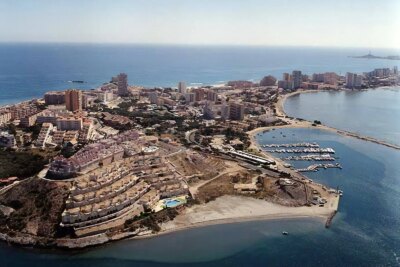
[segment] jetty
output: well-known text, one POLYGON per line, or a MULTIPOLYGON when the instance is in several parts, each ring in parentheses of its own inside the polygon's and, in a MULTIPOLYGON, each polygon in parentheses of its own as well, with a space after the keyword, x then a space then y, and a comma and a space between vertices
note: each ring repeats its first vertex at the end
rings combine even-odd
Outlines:
POLYGON ((298 169, 296 169, 296 171, 301 172, 315 172, 319 170, 317 169, 324 168, 322 169, 335 168, 342 169, 342 166, 338 163, 334 164, 315 164, 311 165, 306 168, 298 169))

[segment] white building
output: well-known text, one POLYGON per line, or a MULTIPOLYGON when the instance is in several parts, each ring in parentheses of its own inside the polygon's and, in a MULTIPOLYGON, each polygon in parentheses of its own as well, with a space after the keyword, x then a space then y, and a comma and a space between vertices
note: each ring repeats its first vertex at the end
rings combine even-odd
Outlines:
POLYGON ((0 125, 2 125, 8 123, 11 119, 11 112, 10 112, 7 110, 0 110, 0 125))
POLYGON ((16 146, 16 141, 14 135, 10 134, 7 132, 0 132, 0 147, 12 147, 16 146))
POLYGON ((50 123, 43 123, 42 127, 37 140, 36 141, 36 145, 38 146, 45 147, 46 143, 49 141, 50 133, 53 129, 53 125, 50 123))
POLYGON ((58 118, 57 119, 57 129, 61 131, 63 131, 68 130, 66 131, 73 130, 81 130, 83 126, 83 123, 82 118, 76 117, 60 117, 58 118))

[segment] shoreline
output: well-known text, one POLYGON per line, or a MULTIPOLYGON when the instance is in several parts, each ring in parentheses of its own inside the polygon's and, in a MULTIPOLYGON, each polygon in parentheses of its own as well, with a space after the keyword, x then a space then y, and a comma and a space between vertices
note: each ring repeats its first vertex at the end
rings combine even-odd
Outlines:
MULTIPOLYGON (((393 144, 376 138, 340 129, 323 124, 312 126, 313 122, 303 119, 301 121, 294 119, 290 118, 285 112, 284 107, 284 102, 290 97, 300 94, 305 93, 309 93, 326 92, 331 90, 305 90, 303 91, 297 91, 287 94, 279 96, 278 100, 275 105, 276 112, 276 116, 288 124, 279 126, 272 126, 260 127, 250 131, 246 133, 248 133, 252 142, 256 140, 252 138, 258 133, 275 128, 298 128, 321 129, 327 131, 333 132, 342 136, 356 138, 360 140, 371 142, 388 147, 395 149, 400 150, 400 145, 393 144)), ((341 91, 340 89, 336 91, 341 91)))
POLYGON ((201 222, 185 226, 164 230, 154 234, 153 233, 149 234, 134 236, 126 239, 133 239, 131 240, 140 239, 155 238, 162 235, 172 234, 172 233, 176 232, 205 227, 219 225, 232 224, 249 222, 258 221, 270 221, 287 220, 308 219, 321 220, 321 223, 325 223, 323 222, 330 217, 321 216, 301 215, 296 216, 292 215, 286 215, 278 216, 265 215, 252 217, 251 216, 239 218, 221 219, 214 220, 201 222))
MULTIPOLYGON (((255 199, 242 196, 225 195, 218 198, 205 204, 197 205, 187 208, 173 220, 165 223, 161 224, 161 231, 154 233, 148 232, 141 235, 131 237, 128 239, 141 239, 158 237, 158 236, 191 229, 217 225, 240 223, 254 221, 269 221, 305 219, 306 218, 317 220, 326 225, 327 221, 337 212, 337 206, 339 201, 335 201, 323 208, 317 206, 309 207, 305 206, 295 207, 284 206, 263 200, 255 199)), ((335 199, 339 200, 339 196, 335 199)))

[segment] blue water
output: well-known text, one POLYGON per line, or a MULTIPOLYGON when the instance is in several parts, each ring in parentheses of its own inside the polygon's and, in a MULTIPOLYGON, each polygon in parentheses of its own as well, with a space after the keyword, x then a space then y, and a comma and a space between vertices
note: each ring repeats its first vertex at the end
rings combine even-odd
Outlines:
POLYGON ((285 101, 284 106, 285 111, 288 115, 309 120, 319 120, 327 125, 373 137, 395 144, 400 145, 400 87, 389 87, 363 91, 329 92, 321 92, 301 94, 290 97, 285 101))
MULTIPOLYGON (((96 88, 120 72, 127 72, 129 83, 148 87, 161 86, 177 86, 178 81, 185 81, 190 85, 191 83, 214 84, 236 79, 259 80, 264 76, 270 74, 280 78, 283 72, 299 69, 308 74, 315 72, 333 71, 343 74, 348 71, 359 72, 368 71, 378 67, 393 67, 398 61, 382 60, 368 60, 349 58, 348 55, 362 55, 368 53, 368 49, 341 49, 296 47, 237 47, 215 46, 162 46, 67 44, 0 44, 0 105, 43 96, 44 92, 51 90, 60 90, 72 87, 84 89, 96 88), (86 84, 70 84, 69 80, 85 80, 86 84)), ((399 54, 399 51, 381 50, 375 49, 373 53, 379 55, 399 54)))
POLYGON ((175 207, 179 205, 180 203, 181 205, 181 202, 177 200, 170 200, 166 201, 166 206, 169 207, 175 207))

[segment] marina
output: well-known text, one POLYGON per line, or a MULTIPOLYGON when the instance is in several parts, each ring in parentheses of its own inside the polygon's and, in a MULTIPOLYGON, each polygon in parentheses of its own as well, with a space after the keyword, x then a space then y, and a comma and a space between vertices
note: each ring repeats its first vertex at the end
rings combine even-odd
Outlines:
MULTIPOLYGON (((288 153, 303 154, 301 155, 288 155, 280 158, 283 160, 296 161, 334 161, 337 159, 332 155, 335 154, 335 150, 331 147, 323 148, 318 143, 314 142, 311 143, 307 142, 298 142, 300 143, 286 144, 265 144, 261 146, 264 148, 272 148, 270 149, 265 149, 266 152, 271 153, 288 153)), ((342 166, 338 163, 329 163, 313 164, 306 167, 295 169, 288 162, 283 165, 287 168, 293 169, 297 172, 316 172, 320 169, 326 169, 333 168, 342 169, 342 166)))

